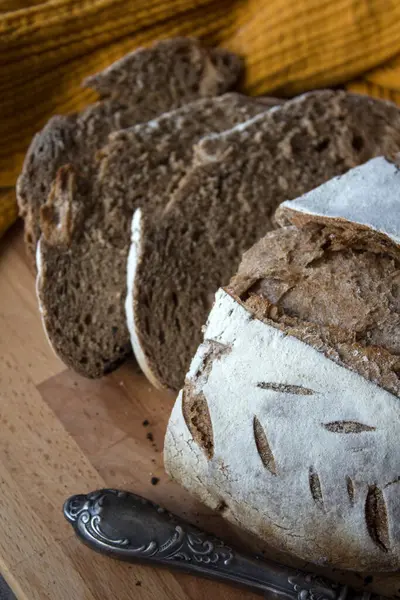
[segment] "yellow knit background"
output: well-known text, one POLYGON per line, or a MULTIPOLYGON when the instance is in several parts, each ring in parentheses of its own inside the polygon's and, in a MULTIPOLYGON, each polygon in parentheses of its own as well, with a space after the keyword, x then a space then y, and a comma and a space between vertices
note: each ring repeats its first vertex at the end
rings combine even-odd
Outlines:
MULTIPOLYGON (((42 127, 51 115, 76 110, 97 99, 95 93, 79 86, 85 76, 100 70, 129 51, 158 39, 181 35, 190 35, 202 38, 207 43, 221 45, 243 55, 246 61, 245 91, 251 94, 271 94, 289 96, 318 87, 343 85, 350 90, 400 102, 400 0, 47 0, 0 0, 0 189, 13 186, 20 170, 24 154, 34 133, 42 127)), ((15 218, 16 212, 9 193, 0 195, 0 235, 15 218)))

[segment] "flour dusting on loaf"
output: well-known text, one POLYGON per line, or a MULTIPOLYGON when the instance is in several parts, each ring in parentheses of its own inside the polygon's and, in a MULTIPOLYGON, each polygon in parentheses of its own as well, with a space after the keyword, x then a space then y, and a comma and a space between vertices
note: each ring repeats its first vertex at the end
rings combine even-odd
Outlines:
POLYGON ((276 213, 276 221, 282 225, 288 222, 299 225, 312 221, 325 222, 329 220, 336 220, 339 225, 342 221, 364 229, 370 229, 375 232, 390 238, 395 244, 400 244, 399 224, 400 200, 400 169, 397 163, 389 160, 384 157, 377 157, 360 166, 353 169, 343 176, 336 177, 293 201, 281 204, 276 213), (381 197, 384 189, 384 198, 381 197))
POLYGON ((397 168, 383 159, 377 159, 320 188, 313 200, 310 220, 304 207, 307 196, 284 208, 295 223, 297 205, 303 207, 305 217, 300 223, 270 232, 244 255, 240 268, 227 289, 219 289, 204 332, 204 340, 193 359, 182 390, 173 409, 166 436, 164 454, 167 471, 185 487, 212 508, 224 501, 224 516, 259 537, 269 545, 315 563, 356 570, 393 571, 400 567, 400 496, 399 492, 400 376, 400 251, 396 243, 400 233, 400 195, 396 195, 397 168), (212 432, 213 452, 209 454, 203 425, 197 435, 184 410, 187 403, 210 415, 206 431, 212 432), (351 216, 342 197, 359 182, 360 174, 372 183, 364 187, 359 213, 353 200, 351 216), (390 229, 385 227, 379 211, 392 210, 390 229), (226 348, 224 352, 209 355, 211 347, 226 348), (374 208, 364 216, 369 197, 374 208), (329 212, 322 200, 329 196, 329 212))
POLYGON ((219 291, 205 333, 205 340, 193 361, 184 388, 175 405, 166 436, 164 453, 166 469, 172 477, 214 509, 222 500, 227 506, 223 516, 258 536, 271 545, 317 563, 330 563, 343 568, 394 570, 400 566, 400 527, 399 465, 400 407, 399 398, 335 363, 308 345, 252 317, 245 307, 224 291, 219 291), (213 428, 214 450, 212 458, 208 458, 206 449, 194 439, 185 421, 182 409, 182 396, 189 387, 194 397, 201 394, 207 402, 213 428), (211 341, 230 346, 231 352, 215 362, 206 378, 200 376, 205 348, 211 341), (262 430, 271 456, 266 464, 256 435, 262 430))

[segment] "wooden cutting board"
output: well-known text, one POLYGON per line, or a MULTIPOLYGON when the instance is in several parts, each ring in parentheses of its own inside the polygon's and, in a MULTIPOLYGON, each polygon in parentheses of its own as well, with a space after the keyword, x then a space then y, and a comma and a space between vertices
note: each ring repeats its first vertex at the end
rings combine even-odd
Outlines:
MULTIPOLYGON (((255 600, 258 596, 250 592, 179 573, 120 562, 98 555, 81 544, 62 515, 62 506, 68 496, 105 487, 116 487, 139 493, 240 548, 255 547, 254 540, 225 523, 220 516, 196 502, 164 474, 162 458, 163 440, 167 422, 174 400, 173 396, 155 391, 132 363, 99 381, 86 380, 66 369, 49 347, 42 328, 36 299, 33 274, 25 255, 21 227, 18 223, 0 242, 0 570, 19 600, 213 600, 255 600)), ((334 570, 329 575, 353 586, 400 598, 400 574, 345 573, 334 570)), ((277 559, 311 571, 316 568, 264 548, 257 549, 277 559)))
POLYGON ((164 431, 175 398, 167 394, 157 392, 131 363, 98 382, 87 380, 66 369, 49 347, 42 329, 36 300, 33 275, 24 252, 21 227, 17 225, 0 243, 0 571, 20 600, 163 600, 202 600, 211 599, 248 600, 259 597, 251 593, 178 573, 123 563, 95 554, 77 540, 62 514, 63 501, 70 495, 105 487, 115 487, 133 491, 163 505, 170 510, 226 538, 238 540, 222 519, 191 499, 189 495, 168 479, 163 470, 162 455, 164 431))

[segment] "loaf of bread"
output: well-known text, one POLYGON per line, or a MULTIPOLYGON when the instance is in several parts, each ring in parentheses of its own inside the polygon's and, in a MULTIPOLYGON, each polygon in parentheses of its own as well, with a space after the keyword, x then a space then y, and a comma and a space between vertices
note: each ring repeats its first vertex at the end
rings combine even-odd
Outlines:
POLYGON ((38 247, 38 267, 37 290, 45 329, 50 342, 56 352, 68 366, 87 377, 98 377, 116 368, 131 352, 131 342, 125 314, 126 274, 132 216, 135 209, 141 206, 152 212, 165 206, 192 162, 192 146, 205 134, 226 129, 268 110, 268 103, 232 93, 217 97, 198 100, 148 122, 111 135, 109 144, 98 153, 98 167, 84 178, 71 166, 60 168, 47 201, 41 208, 41 223, 42 237, 38 247))
POLYGON ((392 571, 400 568, 400 451, 398 442, 400 433, 400 171, 396 164, 379 157, 322 186, 299 199, 281 206, 277 219, 291 224, 268 234, 247 252, 229 287, 218 291, 204 334, 170 418, 164 449, 165 466, 170 475, 211 508, 222 506, 224 516, 274 547, 313 562, 353 570, 392 571))
POLYGON ((237 268, 243 252, 272 228, 274 211, 283 200, 295 198, 331 178, 381 153, 390 154, 400 151, 400 110, 392 104, 343 92, 322 91, 306 94, 219 135, 211 135, 201 141, 196 148, 195 163, 170 201, 161 218, 153 219, 141 212, 134 216, 131 267, 128 271, 128 293, 127 304, 132 342, 139 364, 154 385, 178 391, 201 338, 201 328, 206 320, 218 287, 227 284, 237 268))
POLYGON ((236 83, 242 68, 241 60, 236 56, 221 49, 209 49, 202 47, 197 40, 186 38, 178 38, 160 42, 148 49, 139 49, 118 61, 102 72, 87 79, 84 84, 100 93, 101 100, 77 114, 53 117, 41 132, 35 136, 28 151, 17 186, 19 209, 25 223, 25 238, 28 251, 33 258, 41 231, 39 214, 41 206, 46 202, 52 184, 60 167, 69 164, 76 168, 82 176, 90 177, 95 164, 96 151, 106 144, 109 133, 143 122, 202 97, 215 96, 228 90, 236 83))

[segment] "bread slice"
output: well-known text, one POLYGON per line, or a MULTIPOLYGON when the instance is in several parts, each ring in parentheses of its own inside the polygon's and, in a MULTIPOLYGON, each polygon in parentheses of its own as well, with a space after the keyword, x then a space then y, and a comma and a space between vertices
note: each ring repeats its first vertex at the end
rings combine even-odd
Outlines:
POLYGON ((274 211, 282 201, 294 198, 376 155, 384 153, 390 155, 400 150, 400 112, 396 105, 339 91, 322 91, 306 94, 219 135, 213 135, 201 141, 196 148, 196 164, 184 180, 160 219, 149 219, 143 214, 135 214, 133 242, 128 287, 127 308, 131 310, 130 325, 132 343, 140 366, 155 386, 177 390, 181 387, 191 359, 201 339, 201 328, 212 305, 215 291, 228 281, 237 268, 243 252, 274 226, 274 211))
POLYGON ((267 108, 265 103, 236 94, 228 94, 220 97, 199 100, 149 122, 113 135, 108 146, 102 150, 98 169, 90 179, 80 177, 71 166, 60 169, 48 199, 41 212, 41 228, 43 233, 39 247, 37 290, 47 335, 56 352, 66 364, 87 377, 98 377, 114 369, 131 351, 130 337, 126 322, 124 305, 126 294, 126 271, 132 215, 136 207, 143 206, 152 210, 166 205, 192 161, 192 146, 203 134, 224 129, 251 117, 267 108))
POLYGON ((188 38, 178 38, 160 42, 148 49, 140 49, 128 55, 100 73, 86 79, 85 85, 99 92, 101 101, 78 113, 67 116, 54 116, 42 131, 35 136, 28 151, 17 186, 17 191, 20 214, 25 218, 25 238, 29 253, 33 258, 40 233, 39 212, 42 205, 46 200, 59 167, 69 164, 76 168, 82 176, 89 177, 94 167, 96 151, 106 143, 110 132, 150 120, 156 116, 202 97, 218 95, 230 89, 236 82, 241 72, 242 64, 238 57, 224 50, 204 48, 198 41, 188 38))
POLYGON ((284 208, 294 216, 297 211, 306 219, 308 205, 312 207, 311 220, 298 228, 291 226, 271 232, 248 251, 228 289, 218 291, 205 331, 204 340, 193 359, 186 381, 173 409, 165 440, 164 461, 169 474, 212 508, 224 505, 223 515, 273 547, 317 564, 361 571, 396 571, 400 565, 399 437, 400 433, 400 201, 397 167, 379 158, 326 185, 284 208), (382 215, 394 208, 388 228, 383 227, 382 215), (362 192, 362 201, 358 205, 352 202, 362 192))

